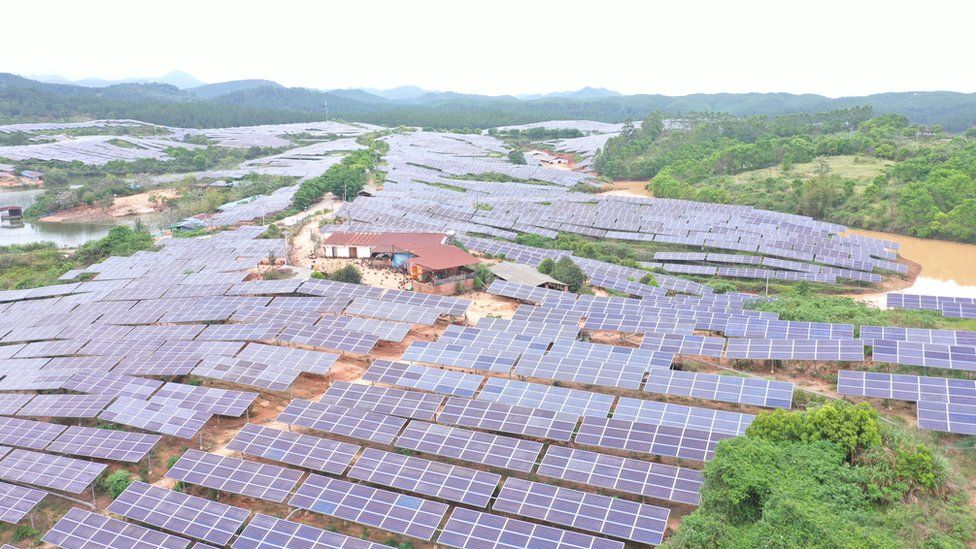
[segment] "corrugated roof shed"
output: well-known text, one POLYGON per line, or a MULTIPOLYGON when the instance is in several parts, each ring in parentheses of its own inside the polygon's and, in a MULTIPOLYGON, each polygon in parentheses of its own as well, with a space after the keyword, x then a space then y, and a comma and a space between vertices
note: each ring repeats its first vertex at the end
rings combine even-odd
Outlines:
POLYGON ((548 275, 541 273, 535 268, 528 265, 509 262, 502 262, 489 267, 495 275, 504 280, 515 283, 536 286, 541 286, 545 284, 551 284, 563 287, 562 283, 548 275))

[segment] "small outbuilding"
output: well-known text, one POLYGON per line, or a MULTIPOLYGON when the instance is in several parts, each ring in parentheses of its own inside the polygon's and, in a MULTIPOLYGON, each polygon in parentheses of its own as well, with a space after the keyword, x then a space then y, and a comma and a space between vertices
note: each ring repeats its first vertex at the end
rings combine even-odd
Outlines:
POLYGON ((564 291, 568 291, 568 285, 559 281, 552 277, 540 272, 535 268, 528 265, 509 262, 501 262, 490 267, 490 269, 495 276, 503 280, 514 283, 558 290, 564 291))

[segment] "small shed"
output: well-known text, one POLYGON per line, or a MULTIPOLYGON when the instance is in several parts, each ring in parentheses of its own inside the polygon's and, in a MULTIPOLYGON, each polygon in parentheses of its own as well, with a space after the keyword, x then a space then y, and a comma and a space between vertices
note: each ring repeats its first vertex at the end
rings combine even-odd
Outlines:
POLYGON ((523 264, 508 262, 501 262, 490 267, 491 272, 499 278, 506 281, 519 284, 548 288, 564 291, 568 290, 568 285, 557 280, 550 276, 540 272, 536 268, 523 264))

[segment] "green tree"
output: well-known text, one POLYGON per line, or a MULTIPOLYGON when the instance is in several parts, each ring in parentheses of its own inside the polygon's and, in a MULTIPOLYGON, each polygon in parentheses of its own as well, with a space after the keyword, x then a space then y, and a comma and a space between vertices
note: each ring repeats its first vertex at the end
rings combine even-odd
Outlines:
POLYGON ((360 271, 354 265, 347 265, 328 275, 328 279, 341 282, 356 284, 362 284, 362 276, 360 271))
POLYGON ((495 277, 488 264, 484 263, 478 263, 474 269, 474 285, 477 290, 484 290, 494 281, 495 277))
POLYGON ((556 279, 568 285, 569 291, 578 293, 584 287, 586 280, 586 274, 567 256, 563 256, 554 264, 550 274, 556 279))
POLYGON ((521 150, 517 149, 513 149, 508 152, 508 159, 510 163, 520 165, 524 165, 527 163, 524 154, 521 150))
POLYGON ((822 176, 804 181, 802 185, 799 200, 799 210, 801 214, 818 219, 824 219, 836 202, 838 194, 835 179, 831 177, 822 176))
POLYGON ((544 258, 539 264, 537 268, 538 271, 543 274, 551 275, 556 262, 550 258, 544 258))

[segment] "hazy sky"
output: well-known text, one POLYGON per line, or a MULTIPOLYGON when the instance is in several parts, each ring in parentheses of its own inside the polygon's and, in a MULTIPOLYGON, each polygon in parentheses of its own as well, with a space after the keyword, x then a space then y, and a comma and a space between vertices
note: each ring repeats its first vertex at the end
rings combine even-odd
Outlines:
POLYGON ((767 92, 819 93, 830 96, 857 95, 884 91, 941 90, 976 92, 973 23, 976 19, 976 4, 967 1, 881 2, 855 0, 777 1, 586 1, 490 0, 418 1, 353 0, 246 2, 191 1, 137 2, 25 0, 5 3, 0 71, 28 75, 59 74, 69 78, 157 76, 178 68, 208 82, 247 78, 268 78, 286 85, 319 88, 419 86, 429 89, 491 94, 571 90, 586 86, 607 87, 624 93, 767 92))

